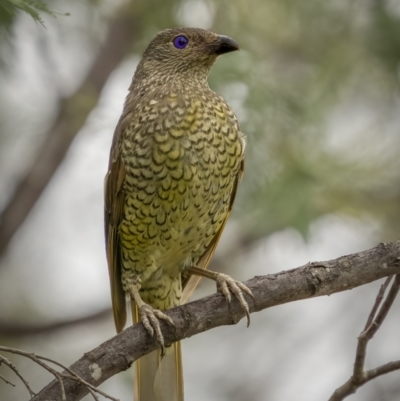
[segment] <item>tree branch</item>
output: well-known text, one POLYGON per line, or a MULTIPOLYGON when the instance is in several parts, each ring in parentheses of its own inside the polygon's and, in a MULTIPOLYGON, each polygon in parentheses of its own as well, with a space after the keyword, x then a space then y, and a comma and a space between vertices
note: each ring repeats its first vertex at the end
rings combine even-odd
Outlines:
MULTIPOLYGON (((251 313, 274 306, 286 303, 348 290, 388 276, 400 273, 400 241, 382 244, 369 250, 341 257, 331 261, 310 263, 298 268, 271 275, 250 279, 246 284, 253 292, 255 303, 247 296, 251 313)), ((112 376, 129 368, 135 360, 157 348, 157 344, 149 337, 142 324, 135 324, 86 354, 69 368, 87 382, 96 387, 112 376), (96 374, 92 374, 95 368, 96 374)), ((161 321, 161 325, 166 343, 172 343, 219 326, 237 323, 245 315, 237 300, 233 300, 230 307, 220 293, 207 297, 166 312, 174 321, 175 329, 161 321)), ((61 391, 58 381, 54 380, 32 399, 34 401, 61 400, 61 391)), ((64 385, 68 400, 81 400, 88 392, 87 387, 75 381, 65 379, 64 385)))

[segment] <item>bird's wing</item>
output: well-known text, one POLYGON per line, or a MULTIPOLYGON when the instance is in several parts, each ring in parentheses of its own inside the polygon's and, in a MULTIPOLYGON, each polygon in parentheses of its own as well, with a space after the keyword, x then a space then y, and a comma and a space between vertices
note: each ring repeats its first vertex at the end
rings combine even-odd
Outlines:
MULTIPOLYGON (((207 269, 209 264, 216 249, 219 240, 221 236, 232 209, 236 194, 238 184, 243 176, 244 168, 244 159, 242 159, 237 175, 236 175, 232 191, 231 196, 228 212, 225 217, 225 219, 217 233, 195 266, 202 268, 207 269)), ((200 276, 188 275, 184 277, 182 284, 183 291, 181 300, 181 304, 186 303, 198 284, 201 278, 200 276)))
POLYGON ((105 232, 107 257, 111 290, 113 312, 115 325, 117 332, 121 332, 126 322, 126 304, 125 293, 122 287, 121 278, 121 254, 119 241, 118 228, 123 216, 124 198, 123 184, 125 179, 125 168, 114 142, 110 159, 109 169, 105 178, 105 232))

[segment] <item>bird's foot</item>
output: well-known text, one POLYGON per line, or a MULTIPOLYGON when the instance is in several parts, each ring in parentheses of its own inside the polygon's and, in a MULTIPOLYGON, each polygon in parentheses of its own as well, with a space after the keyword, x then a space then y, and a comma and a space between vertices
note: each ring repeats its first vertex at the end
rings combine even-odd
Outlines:
POLYGON ((241 282, 235 280, 226 274, 218 273, 215 279, 217 284, 217 289, 221 291, 229 304, 231 301, 231 293, 233 293, 240 303, 240 304, 245 312, 247 320, 247 327, 249 327, 250 321, 250 317, 249 306, 246 300, 244 299, 243 292, 250 296, 254 301, 254 296, 249 288, 241 282))
POLYGON ((229 276, 225 274, 211 271, 206 269, 195 266, 191 266, 187 268, 188 273, 199 276, 208 278, 216 281, 217 285, 217 289, 221 291, 230 305, 231 299, 231 293, 233 293, 240 303, 241 307, 245 312, 247 320, 247 328, 250 323, 250 316, 249 307, 247 302, 244 298, 243 293, 245 293, 250 296, 255 303, 254 297, 251 291, 246 285, 239 281, 234 280, 229 276))
POLYGON ((143 324, 150 336, 154 338, 155 337, 160 345, 161 349, 161 355, 163 356, 165 352, 165 346, 163 334, 162 334, 159 320, 164 320, 168 322, 171 326, 175 326, 171 318, 158 309, 155 309, 148 305, 144 303, 139 307, 139 313, 143 324))

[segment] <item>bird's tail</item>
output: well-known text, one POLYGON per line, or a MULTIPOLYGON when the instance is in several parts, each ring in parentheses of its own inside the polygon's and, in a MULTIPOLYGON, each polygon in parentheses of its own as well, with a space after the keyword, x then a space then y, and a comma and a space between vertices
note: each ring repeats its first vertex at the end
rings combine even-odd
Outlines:
MULTIPOLYGON (((142 357, 135 362, 134 367, 134 401, 184 401, 183 377, 181 347, 180 342, 177 342, 166 348, 164 357, 160 357, 160 350, 156 350, 142 357)), ((134 323, 139 321, 139 313, 136 304, 132 301, 132 315, 134 323)))

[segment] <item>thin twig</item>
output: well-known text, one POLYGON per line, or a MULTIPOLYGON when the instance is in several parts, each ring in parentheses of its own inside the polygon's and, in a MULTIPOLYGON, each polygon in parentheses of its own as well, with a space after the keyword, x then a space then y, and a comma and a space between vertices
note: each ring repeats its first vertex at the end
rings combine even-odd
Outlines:
POLYGON ((83 379, 75 374, 74 375, 74 376, 63 374, 59 375, 67 379, 73 380, 83 385, 87 388, 89 392, 94 391, 92 392, 96 392, 104 397, 113 401, 120 401, 120 400, 109 395, 87 382, 83 379))
POLYGON ((400 289, 400 275, 396 275, 395 279, 384 302, 377 315, 374 321, 366 331, 368 338, 372 339, 375 334, 378 330, 386 317, 400 289))
POLYGON ((370 329, 374 326, 375 322, 376 314, 384 298, 385 292, 391 281, 394 276, 392 275, 387 277, 385 281, 381 286, 377 296, 375 302, 369 315, 363 331, 359 334, 358 340, 355 361, 353 369, 353 373, 352 380, 356 383, 360 382, 365 379, 364 364, 365 366, 366 351, 368 343, 370 339, 368 334, 370 329))
POLYGON ((99 399, 94 391, 89 387, 88 388, 90 394, 91 394, 95 401, 99 401, 99 399))
POLYGON ((66 401, 66 398, 65 389, 61 375, 58 373, 53 373, 56 378, 58 381, 60 385, 61 389, 62 397, 62 401, 66 401))
POLYGON ((33 398, 36 394, 32 389, 29 384, 19 372, 17 368, 6 358, 4 356, 0 355, 0 364, 3 363, 9 367, 20 379, 23 383, 24 385, 27 389, 29 393, 31 398, 33 398))
POLYGON ((387 288, 389 285, 393 277, 393 275, 387 277, 385 281, 381 286, 379 291, 374 305, 367 320, 366 324, 364 328, 364 331, 368 329, 372 323, 378 309, 382 301, 387 288))
MULTIPOLYGON (((32 353, 13 348, 2 346, 0 346, 0 351, 7 352, 26 357, 30 359, 49 372, 53 375, 60 385, 62 401, 66 401, 67 399, 63 379, 67 379, 76 381, 87 387, 88 391, 93 397, 97 401, 99 400, 95 393, 97 393, 110 400, 115 401, 119 401, 118 399, 113 397, 98 389, 94 386, 83 379, 69 368, 58 362, 49 358, 32 353), (43 361, 49 362, 65 370, 68 374, 57 371, 43 361)), ((36 395, 36 394, 32 392, 27 382, 19 373, 15 367, 7 359, 0 355, 0 361, 4 361, 21 379, 30 391, 32 397, 36 395)))
POLYGON ((0 379, 4 381, 5 383, 10 385, 14 387, 15 387, 15 384, 14 384, 5 378, 4 376, 0 375, 0 379))
POLYGON ((376 377, 398 370, 400 370, 400 360, 396 360, 398 361, 393 361, 385 364, 373 369, 367 371, 366 374, 366 382, 376 378, 376 377))
POLYGON ((358 341, 353 373, 349 380, 341 386, 337 388, 328 401, 340 401, 357 391, 357 389, 369 381, 379 376, 396 370, 400 370, 400 361, 390 362, 373 369, 366 371, 364 369, 368 342, 372 339, 381 326, 389 311, 400 289, 400 274, 397 274, 387 295, 378 312, 378 309, 384 297, 384 294, 393 276, 389 276, 381 287, 378 294, 374 305, 369 315, 364 329, 358 338, 358 341))
MULTIPOLYGON (((56 361, 50 359, 42 356, 36 356, 41 359, 52 363, 62 368, 68 372, 72 377, 65 375, 66 378, 70 378, 74 380, 75 377, 77 381, 78 381, 85 385, 88 389, 96 392, 102 395, 106 398, 108 398, 114 401, 118 401, 118 399, 116 399, 108 395, 95 387, 80 377, 74 372, 72 370, 56 361)), ((94 399, 97 399, 96 395, 94 399)))

